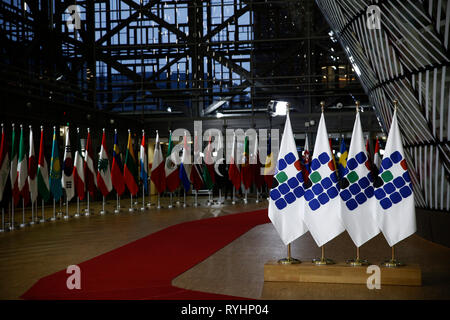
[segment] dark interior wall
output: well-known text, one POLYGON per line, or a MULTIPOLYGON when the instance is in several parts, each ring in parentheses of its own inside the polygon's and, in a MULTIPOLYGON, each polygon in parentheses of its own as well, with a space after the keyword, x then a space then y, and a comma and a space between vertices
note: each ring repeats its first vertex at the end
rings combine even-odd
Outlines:
POLYGON ((416 208, 417 234, 422 237, 433 242, 438 243, 445 246, 450 247, 450 212, 433 210, 429 210, 418 208, 416 208))

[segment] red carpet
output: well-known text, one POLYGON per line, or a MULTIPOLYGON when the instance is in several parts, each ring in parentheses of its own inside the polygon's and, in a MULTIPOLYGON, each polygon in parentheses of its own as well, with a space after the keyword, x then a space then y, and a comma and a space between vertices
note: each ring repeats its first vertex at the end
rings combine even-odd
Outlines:
POLYGON ((84 300, 93 299, 124 299, 128 300, 149 299, 241 299, 238 297, 219 295, 182 289, 171 285, 172 279, 185 272, 257 225, 269 222, 266 209, 255 211, 193 221, 175 225, 140 239, 84 262, 78 264, 81 269, 81 290, 69 290, 66 286, 66 281, 69 276, 64 270, 42 278, 25 293, 21 297, 25 299, 80 299, 84 300))

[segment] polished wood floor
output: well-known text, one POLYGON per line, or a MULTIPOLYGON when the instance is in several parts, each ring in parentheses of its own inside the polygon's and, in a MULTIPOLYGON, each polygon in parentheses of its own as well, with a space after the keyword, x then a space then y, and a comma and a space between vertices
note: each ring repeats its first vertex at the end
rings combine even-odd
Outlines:
MULTIPOLYGON (((171 209, 167 209, 167 199, 162 201, 164 208, 160 209, 152 208, 143 212, 137 211, 131 214, 127 211, 131 201, 122 199, 122 212, 116 215, 111 212, 116 202, 111 200, 106 207, 110 212, 105 215, 99 215, 100 203, 91 205, 94 215, 48 222, 5 233, 0 233, 0 299, 16 299, 40 278, 99 255, 169 226, 187 221, 253 210, 267 207, 267 200, 257 204, 251 198, 248 204, 240 203, 233 205, 229 202, 219 206, 206 206, 206 198, 200 198, 201 206, 183 208, 181 204, 171 209)), ((196 266, 173 280, 173 285, 183 288, 250 298, 261 299, 450 299, 450 249, 427 241, 417 236, 412 236, 397 246, 397 257, 407 263, 419 263, 423 271, 423 287, 411 287, 384 286, 379 290, 368 290, 365 285, 307 284, 283 283, 275 282, 263 283, 263 266, 266 261, 284 257, 286 249, 271 224, 264 224, 256 227, 196 266)), ((326 245, 326 256, 341 262, 354 256, 354 247, 348 235, 344 233, 326 245)), ((368 259, 373 263, 378 263, 390 256, 390 249, 381 234, 361 248, 361 255, 368 259)), ((308 233, 293 242, 292 252, 295 257, 307 261, 319 255, 320 251, 308 233)), ((52 207, 47 207, 45 217, 52 217, 52 207)), ((71 216, 76 207, 73 203, 68 209, 71 216)), ((21 223, 21 208, 15 215, 21 223)), ((27 212, 26 220, 30 220, 30 213, 27 212)), ((188 203, 192 204, 192 199, 188 197, 188 203)))

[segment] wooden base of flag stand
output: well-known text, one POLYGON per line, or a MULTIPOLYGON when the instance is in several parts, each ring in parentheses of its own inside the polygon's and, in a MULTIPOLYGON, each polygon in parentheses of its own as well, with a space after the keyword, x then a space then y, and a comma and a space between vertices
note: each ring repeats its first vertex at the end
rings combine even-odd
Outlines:
MULTIPOLYGON (((317 265, 311 262, 305 262, 298 264, 282 264, 276 261, 269 261, 264 266, 264 281, 271 282, 286 282, 325 283, 354 284, 367 284, 367 280, 371 273, 367 274, 367 266, 352 266, 346 263, 338 263, 330 265, 317 265)), ((398 268, 384 267, 380 266, 381 285, 394 285, 421 286, 421 268, 417 265, 406 265, 398 268)))

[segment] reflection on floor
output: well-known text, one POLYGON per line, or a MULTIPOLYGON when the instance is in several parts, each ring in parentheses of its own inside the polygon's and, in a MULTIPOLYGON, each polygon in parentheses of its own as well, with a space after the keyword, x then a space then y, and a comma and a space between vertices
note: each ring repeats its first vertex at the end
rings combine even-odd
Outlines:
MULTIPOLYGON (((267 207, 267 200, 256 204, 254 199, 249 199, 249 203, 245 204, 241 201, 233 206, 229 200, 223 205, 206 206, 206 198, 200 197, 200 207, 192 207, 193 199, 188 197, 188 207, 183 208, 182 201, 172 209, 167 209, 167 199, 162 201, 163 208, 158 210, 154 207, 143 212, 128 213, 129 200, 122 199, 122 212, 116 215, 111 212, 116 202, 110 200, 106 207, 109 212, 105 215, 98 215, 102 203, 94 203, 92 207, 94 215, 40 224, 11 232, 0 234, 0 299, 16 299, 40 278, 66 268, 69 264, 76 264, 167 227, 182 222, 252 210, 267 207)), ((312 284, 263 282, 263 266, 266 261, 284 257, 286 249, 270 223, 256 227, 185 273, 174 279, 173 285, 188 289, 260 299, 450 299, 450 249, 427 241, 417 236, 412 236, 397 246, 397 257, 407 263, 419 263, 423 271, 423 287, 406 287, 384 286, 379 290, 369 290, 363 285, 312 284)), ((355 249, 347 233, 344 233, 326 245, 326 253, 328 257, 340 261, 353 257, 355 249)), ((390 249, 381 234, 361 248, 361 255, 373 263, 378 263, 390 256, 390 249)), ((292 244, 293 256, 306 261, 318 256, 320 252, 308 232, 292 244)), ((52 216, 52 206, 46 210, 46 217, 52 216)), ((73 214, 76 205, 71 205, 68 213, 73 214)))

